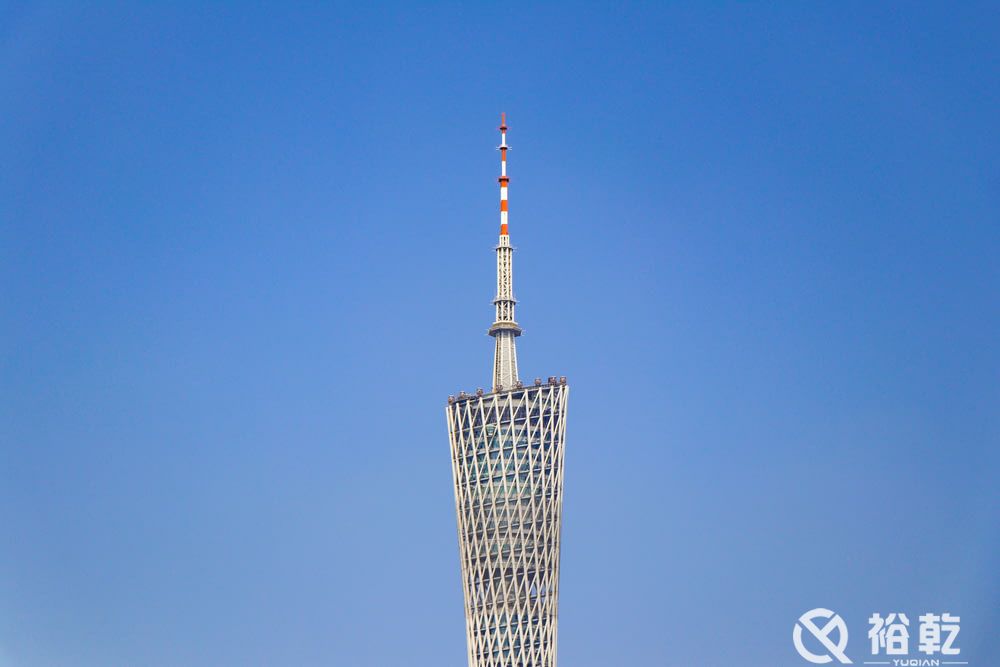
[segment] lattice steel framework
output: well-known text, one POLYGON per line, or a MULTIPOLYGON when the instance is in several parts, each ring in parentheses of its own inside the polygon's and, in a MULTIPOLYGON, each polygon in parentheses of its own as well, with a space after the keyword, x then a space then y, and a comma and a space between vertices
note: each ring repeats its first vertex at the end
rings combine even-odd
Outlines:
POLYGON ((514 339, 522 333, 514 318, 512 283, 512 248, 509 241, 507 213, 506 124, 501 118, 501 227, 497 255, 496 320, 488 332, 496 338, 492 392, 450 396, 446 410, 451 450, 470 667, 556 667, 560 543, 566 414, 569 388, 564 377, 550 377, 546 385, 539 379, 526 388, 518 379, 514 339))
POLYGON ((562 502, 564 442, 568 385, 555 383, 480 396, 460 397, 447 408, 452 455, 470 667, 554 667, 556 663, 560 537, 562 502))

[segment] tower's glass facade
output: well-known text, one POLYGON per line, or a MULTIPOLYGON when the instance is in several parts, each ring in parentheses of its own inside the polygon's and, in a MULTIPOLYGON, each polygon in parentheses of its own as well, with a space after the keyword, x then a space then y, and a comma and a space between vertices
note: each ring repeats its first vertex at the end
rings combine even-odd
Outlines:
POLYGON ((550 378, 549 383, 487 394, 449 399, 447 415, 452 457, 470 667, 555 667, 556 659, 557 620, 564 447, 568 390, 565 379, 550 378))

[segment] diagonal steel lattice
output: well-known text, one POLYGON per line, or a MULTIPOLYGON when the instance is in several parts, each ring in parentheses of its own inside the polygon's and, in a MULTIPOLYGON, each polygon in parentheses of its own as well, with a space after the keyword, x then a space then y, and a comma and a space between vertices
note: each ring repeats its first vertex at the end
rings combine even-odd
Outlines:
POLYGON ((447 416, 452 458, 470 667, 554 667, 556 663, 560 541, 562 505, 564 443, 568 389, 564 379, 550 378, 548 384, 477 396, 460 396, 448 405, 447 416))

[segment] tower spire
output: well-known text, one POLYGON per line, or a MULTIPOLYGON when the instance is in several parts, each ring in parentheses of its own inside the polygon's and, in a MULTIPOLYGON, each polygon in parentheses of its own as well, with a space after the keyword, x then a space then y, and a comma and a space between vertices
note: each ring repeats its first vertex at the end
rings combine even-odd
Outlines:
POLYGON ((501 174, 498 180, 500 187, 500 231, 499 242, 496 247, 497 257, 497 293, 494 303, 496 310, 496 319, 488 333, 495 338, 495 353, 492 384, 494 391, 498 391, 513 388, 518 381, 518 377, 515 338, 521 334, 521 329, 516 323, 514 310, 516 302, 513 295, 512 284, 512 251, 508 231, 508 201, 507 196, 509 179, 506 168, 506 158, 508 147, 506 143, 506 135, 507 127, 504 113, 502 113, 500 126, 501 138, 501 174))

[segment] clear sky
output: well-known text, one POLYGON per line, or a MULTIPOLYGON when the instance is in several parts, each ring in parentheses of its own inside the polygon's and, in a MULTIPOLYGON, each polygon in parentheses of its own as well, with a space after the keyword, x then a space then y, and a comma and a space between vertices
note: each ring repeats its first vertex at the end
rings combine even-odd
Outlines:
POLYGON ((818 605, 839 611, 852 631, 847 655, 865 660, 870 613, 960 613, 962 658, 983 667, 1000 662, 1000 167, 1000 13, 995 3, 790 3, 592 4, 459 3, 413 6, 137 3, 4 4, 0 12, 0 661, 4 667, 327 665, 359 667, 463 665, 465 637, 444 405, 447 395, 489 384, 498 198, 498 116, 508 113, 510 201, 522 377, 568 375, 570 386, 559 653, 565 667, 803 665, 790 640, 796 617, 818 605))

